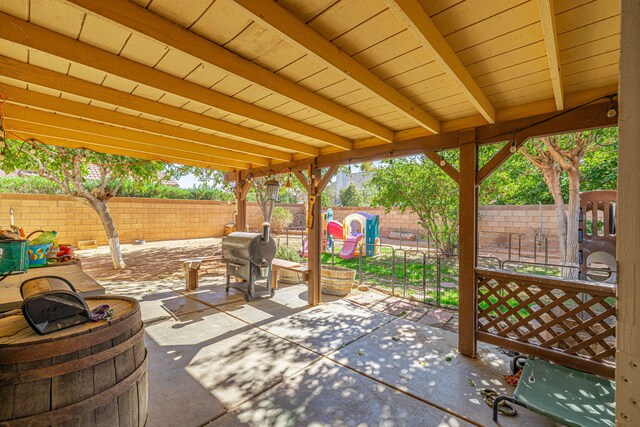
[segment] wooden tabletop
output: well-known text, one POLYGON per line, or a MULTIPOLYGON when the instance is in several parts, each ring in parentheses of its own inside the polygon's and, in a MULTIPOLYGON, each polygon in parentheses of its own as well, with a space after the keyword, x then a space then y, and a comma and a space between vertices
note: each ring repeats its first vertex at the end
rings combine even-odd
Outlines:
POLYGON ((106 294, 104 288, 95 280, 75 265, 64 265, 66 266, 46 267, 31 269, 25 274, 9 276, 0 282, 0 312, 18 308, 20 308, 22 303, 22 298, 20 294, 20 287, 21 283, 28 279, 43 276, 58 276, 68 280, 82 296, 98 296, 106 294))

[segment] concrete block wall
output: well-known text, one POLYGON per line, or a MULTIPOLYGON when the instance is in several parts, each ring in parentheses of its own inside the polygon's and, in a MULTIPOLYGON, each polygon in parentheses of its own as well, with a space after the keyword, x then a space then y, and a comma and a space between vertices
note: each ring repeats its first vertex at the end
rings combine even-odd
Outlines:
MULTIPOLYGON (((123 244, 138 239, 152 241, 223 236, 224 225, 232 221, 235 204, 215 201, 127 198, 113 198, 108 204, 123 244)), ((25 227, 27 232, 41 229, 58 231, 61 243, 77 244, 78 240, 97 240, 100 245, 107 244, 105 232, 97 214, 91 208, 80 201, 68 196, 31 194, 0 194, 0 227, 7 228, 9 224, 9 208, 14 207, 16 224, 25 227)), ((479 226, 480 248, 501 247, 507 246, 506 233, 518 233, 532 235, 540 224, 540 206, 481 206, 480 211, 479 226)), ((380 215, 381 236, 385 237, 392 230, 401 229, 411 231, 419 229, 417 214, 409 211, 402 213, 396 209, 386 213, 382 207, 333 207, 334 217, 339 222, 351 213, 362 212, 380 215)), ((557 236, 557 226, 554 207, 546 205, 542 207, 543 229, 548 235, 557 236)), ((261 210, 256 203, 248 203, 248 223, 250 229, 259 230, 263 221, 261 210)), ((289 205, 281 204, 294 214, 306 212, 304 206, 295 204, 289 205)))

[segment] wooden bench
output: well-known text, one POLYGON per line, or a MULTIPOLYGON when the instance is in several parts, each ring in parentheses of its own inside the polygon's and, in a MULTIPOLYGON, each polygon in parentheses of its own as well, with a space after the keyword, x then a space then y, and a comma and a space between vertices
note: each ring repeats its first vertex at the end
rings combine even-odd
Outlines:
POLYGON ((198 288, 199 278, 199 272, 200 268, 203 263, 216 262, 222 262, 222 255, 217 255, 209 257, 203 257, 190 259, 183 261, 183 268, 185 272, 186 286, 186 291, 196 290, 198 288))
POLYGON ((302 275, 304 281, 308 281, 308 276, 310 271, 307 266, 294 262, 275 258, 272 262, 272 288, 277 290, 278 286, 278 270, 282 269, 286 270, 293 271, 302 275))

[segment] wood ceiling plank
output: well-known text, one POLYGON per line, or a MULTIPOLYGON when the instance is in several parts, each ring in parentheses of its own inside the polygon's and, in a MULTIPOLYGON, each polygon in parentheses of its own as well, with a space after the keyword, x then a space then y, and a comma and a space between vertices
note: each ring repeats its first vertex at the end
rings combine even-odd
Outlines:
POLYGON ((169 50, 154 67, 155 69, 177 77, 183 79, 201 65, 201 61, 192 56, 175 49, 169 49, 169 50))
POLYGON ((604 87, 610 87, 605 93, 600 91, 600 96, 615 94, 617 93, 618 75, 616 72, 615 74, 607 75, 593 80, 585 81, 565 86, 565 90, 568 95, 580 94, 589 91, 599 90, 604 87))
POLYGON ((188 28, 210 7, 214 0, 190 0, 187 2, 183 2, 172 0, 153 0, 149 6, 148 4, 148 9, 161 16, 170 18, 179 25, 185 28, 188 28))
POLYGON ((485 87, 536 72, 548 70, 549 66, 547 56, 542 56, 519 64, 477 77, 476 80, 481 87, 485 87))
POLYGON ((69 37, 76 38, 79 36, 86 14, 82 11, 65 2, 53 1, 31 0, 30 6, 29 20, 33 23, 60 33, 69 37))
POLYGON ((531 60, 547 56, 544 43, 541 39, 540 41, 529 44, 504 53, 499 54, 469 65, 467 67, 472 76, 477 79, 482 76, 496 72, 525 63, 531 60))
POLYGON ((352 57, 406 30, 400 21, 394 18, 394 14, 390 10, 385 10, 370 19, 356 26, 330 41, 348 55, 352 57))
MULTIPOLYGON (((492 17, 525 2, 526 0, 494 0, 490 1, 482 0, 467 0, 458 3, 447 8, 431 18, 441 34, 445 36, 492 17)), ((421 2, 425 10, 429 10, 427 7, 428 2, 421 2)))
POLYGON ((556 108, 561 111, 564 107, 564 97, 562 79, 562 72, 560 68, 560 63, 558 41, 556 23, 555 0, 537 0, 544 40, 554 96, 556 101, 556 108))
POLYGON ((481 44, 496 38, 511 33, 529 25, 534 24, 539 25, 539 16, 535 2, 529 1, 495 15, 490 18, 476 23, 445 37, 447 42, 455 52, 474 46, 481 44))
POLYGON ((100 85, 106 78, 107 74, 98 70, 79 64, 75 63, 71 63, 68 71, 68 75, 74 77, 78 78, 100 85))
MULTIPOLYGON (((265 155, 276 158, 280 155, 286 155, 281 150, 289 150, 292 145, 307 155, 317 155, 318 151, 315 147, 298 146, 298 144, 285 138, 249 129, 212 118, 206 115, 199 115, 192 112, 124 93, 68 76, 62 76, 57 73, 41 68, 22 63, 5 57, 0 57, 0 65, 5 75, 29 83, 36 84, 76 95, 89 97, 97 102, 107 103, 125 107, 158 117, 170 117, 176 120, 209 129, 229 135, 233 135, 268 144, 277 149, 269 149, 265 155)), ((254 144, 236 144, 226 148, 258 154, 254 144)))
POLYGON ((605 66, 618 64, 620 59, 620 51, 616 49, 611 51, 594 56, 589 57, 572 62, 565 65, 562 70, 564 76, 568 76, 585 71, 605 66))
POLYGON ((561 65, 564 65, 590 57, 599 55, 620 49, 620 35, 612 35, 607 37, 587 43, 583 44, 579 46, 566 49, 560 52, 561 65))
POLYGON ((4 39, 23 44, 37 50, 47 52, 61 58, 88 66, 174 94, 178 94, 223 110, 257 120, 340 147, 350 148, 351 142, 339 136, 323 131, 251 105, 192 83, 99 49, 7 15, 1 13, 0 18, 5 19, 12 25, 0 25, 0 36, 4 39))
POLYGON ((284 38, 318 59, 328 64, 356 81, 405 113, 420 125, 435 132, 439 132, 439 122, 417 107, 391 87, 334 45, 313 29, 300 21, 286 10, 274 2, 267 0, 234 0, 251 14, 262 25, 276 30, 284 38))
POLYGON ((559 13, 556 18, 556 22, 558 34, 562 34, 588 25, 607 18, 619 16, 621 1, 597 0, 585 4, 562 13, 559 13))
POLYGON ((303 21, 305 22, 317 16, 338 2, 340 0, 278 0, 285 7, 290 10, 303 21))
POLYGON ((385 9, 385 5, 376 0, 341 0, 311 20, 306 24, 328 40, 332 40, 353 28, 365 22, 381 12, 385 9))
POLYGON ((484 61, 490 58, 513 51, 517 49, 543 40, 542 29, 538 22, 524 27, 510 33, 504 34, 495 38, 462 50, 457 50, 456 53, 462 62, 467 67, 477 62, 484 61))
POLYGON ((168 47, 149 38, 133 32, 122 49, 119 54, 126 58, 140 63, 150 67, 154 67, 168 51, 168 47))
MULTIPOLYGON (((196 58, 221 68, 235 75, 308 106, 344 122, 360 128, 374 135, 390 141, 393 133, 367 118, 358 115, 282 77, 278 76, 247 59, 255 58, 279 43, 281 39, 277 34, 256 24, 251 24, 225 46, 230 49, 239 52, 241 57, 193 33, 178 27, 166 20, 124 0, 115 0, 108 2, 97 2, 86 0, 72 0, 77 4, 127 27, 189 54, 196 58)), ((297 128, 290 122, 285 120, 279 126, 284 128, 346 149, 350 148, 350 142, 322 133, 316 134, 305 127, 297 128)), ((263 118, 259 121, 276 125, 277 121, 268 121, 263 118)), ((248 117, 258 119, 260 115, 248 117)))
POLYGON ((0 3, 0 10, 11 15, 19 18, 25 20, 29 20, 30 4, 30 0, 14 0, 10 1, 4 1, 0 3))
POLYGON ((70 66, 70 62, 68 61, 46 53, 31 49, 29 49, 29 59, 28 63, 53 71, 63 74, 67 74, 70 66))
POLYGON ((614 36, 620 38, 619 16, 608 18, 590 25, 565 33, 557 35, 561 52, 571 48, 576 48, 580 49, 582 45, 607 37, 614 36))
POLYGON ((407 52, 391 60, 373 67, 369 69, 383 80, 387 81, 402 74, 407 73, 422 67, 427 67, 435 63, 423 48, 418 48, 407 52))
MULTIPOLYGON (((207 156, 191 156, 187 153, 178 152, 171 150, 153 148, 131 141, 127 141, 80 132, 70 129, 66 129, 10 119, 6 119, 8 130, 17 133, 22 137, 26 136, 33 137, 47 143, 47 137, 54 138, 59 141, 68 141, 75 144, 73 148, 84 148, 107 153, 151 160, 162 161, 172 163, 208 165, 209 167, 222 168, 229 170, 235 169, 223 161, 207 156)), ((54 146, 59 144, 50 143, 54 146)))
POLYGON ((495 110, 482 90, 462 63, 426 12, 416 0, 386 0, 386 3, 400 21, 404 23, 444 71, 458 86, 464 94, 489 123, 495 123, 495 110))
POLYGON ((190 30, 210 40, 219 45, 223 45, 237 36, 245 28, 250 25, 251 21, 236 4, 229 0, 216 0, 207 10, 190 28, 190 30), (222 16, 226 17, 223 19, 219 18, 222 16))
MULTIPOLYGON (((606 77, 613 76, 617 76, 619 64, 615 63, 615 64, 604 65, 604 66, 587 70, 564 76, 565 80, 565 85, 572 85, 580 83, 592 81, 606 77)), ((593 85, 594 88, 598 86, 596 82, 593 85)))
POLYGON ((0 43, 0 55, 7 56, 24 62, 28 62, 29 54, 29 49, 24 46, 10 42, 0 43))
POLYGON ((191 153, 227 159, 230 163, 261 163, 265 165, 270 163, 269 159, 222 149, 210 145, 193 142, 206 139, 217 142, 222 139, 164 124, 148 121, 124 114, 59 99, 45 95, 19 93, 15 89, 7 95, 11 103, 6 109, 7 117, 22 121, 63 128, 80 130, 84 133, 107 136, 119 139, 138 142, 142 144, 191 153), (57 111, 88 119, 101 121, 96 122, 13 105, 14 102, 57 111), (173 135, 189 136, 188 140, 174 139, 173 135), (127 127, 123 128, 102 124, 106 123, 127 127))
POLYGON ((131 35, 131 32, 106 20, 87 13, 83 23, 82 28, 78 40, 114 54, 119 54, 122 50, 125 44, 131 35))
MULTIPOLYGON (((390 37, 363 50, 352 56, 357 61, 369 69, 375 68, 380 71, 380 65, 391 62, 395 59, 409 52, 421 47, 420 43, 414 37, 409 30, 403 30, 390 37)), ((426 54, 423 58, 423 62, 430 62, 431 60, 426 54)))

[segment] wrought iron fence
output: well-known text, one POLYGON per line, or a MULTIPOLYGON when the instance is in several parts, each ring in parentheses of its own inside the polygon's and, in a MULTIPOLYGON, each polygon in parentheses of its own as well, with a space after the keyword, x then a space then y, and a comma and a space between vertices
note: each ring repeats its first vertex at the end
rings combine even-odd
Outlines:
MULTIPOLYGON (((323 240, 322 264, 327 265, 336 265, 356 270, 356 283, 366 285, 391 294, 447 308, 457 309, 459 302, 459 261, 457 253, 441 252, 432 248, 399 247, 391 244, 361 244, 358 252, 347 254, 341 252, 345 241, 340 239, 332 239, 331 244, 323 240), (374 251, 376 256, 366 256, 367 249, 374 251)), ((555 264, 524 261, 504 261, 494 256, 478 256, 478 267, 544 276, 557 277, 577 277, 578 267, 555 264)), ((303 232, 274 236, 279 247, 289 247, 299 255, 294 261, 304 262, 305 256, 304 249, 307 235, 303 232)))

